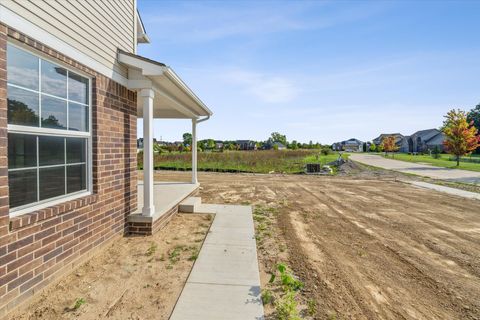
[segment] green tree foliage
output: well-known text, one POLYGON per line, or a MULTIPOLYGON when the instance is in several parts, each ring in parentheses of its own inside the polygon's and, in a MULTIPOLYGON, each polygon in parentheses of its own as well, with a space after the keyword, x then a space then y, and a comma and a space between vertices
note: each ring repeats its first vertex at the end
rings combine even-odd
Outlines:
POLYGON ((286 135, 283 135, 277 132, 272 132, 271 135, 270 139, 269 139, 272 143, 277 142, 281 143, 286 146, 288 144, 287 141, 286 135))
POLYGON ((190 146, 192 143, 192 134, 190 133, 184 133, 183 136, 183 144, 186 148, 186 146, 190 146))

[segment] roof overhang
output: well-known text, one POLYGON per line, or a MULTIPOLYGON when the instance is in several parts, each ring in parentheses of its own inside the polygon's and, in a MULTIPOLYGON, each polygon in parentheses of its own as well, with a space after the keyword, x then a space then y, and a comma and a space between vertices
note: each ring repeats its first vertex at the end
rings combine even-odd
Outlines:
MULTIPOLYGON (((127 86, 130 90, 153 89, 155 93, 153 108, 153 114, 154 118, 173 118, 182 119, 187 118, 196 119, 203 116, 211 116, 212 112, 180 78, 171 68, 162 63, 140 56, 119 50, 118 55, 118 61, 128 67, 128 82, 127 86)), ((142 101, 138 98, 137 103, 137 114, 139 118, 143 117, 142 101)))

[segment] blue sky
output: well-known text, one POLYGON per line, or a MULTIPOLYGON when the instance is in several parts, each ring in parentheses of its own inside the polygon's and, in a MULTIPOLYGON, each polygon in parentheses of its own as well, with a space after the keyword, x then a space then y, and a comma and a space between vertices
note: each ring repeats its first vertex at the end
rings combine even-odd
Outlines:
MULTIPOLYGON (((477 21, 480 14, 480 1, 454 1, 446 2, 424 1, 237 1, 168 1, 138 0, 138 7, 152 44, 139 45, 139 54, 165 63, 174 69, 182 78, 213 111, 215 116, 199 126, 199 138, 266 140, 273 130, 286 134, 288 139, 307 142, 311 140, 328 143, 353 137, 366 141, 373 140, 380 132, 398 132, 410 134, 417 130, 441 126, 443 116, 451 107, 469 109, 480 102, 480 26, 477 21)), ((182 133, 190 130, 190 123, 185 120, 157 120, 155 124, 155 136, 167 140, 180 140, 182 133)))

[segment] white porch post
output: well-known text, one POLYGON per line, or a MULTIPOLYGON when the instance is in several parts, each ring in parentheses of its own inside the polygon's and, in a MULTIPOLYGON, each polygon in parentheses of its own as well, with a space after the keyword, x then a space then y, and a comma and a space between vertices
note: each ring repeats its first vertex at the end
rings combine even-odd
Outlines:
POLYGON ((141 89, 140 95, 143 100, 143 135, 144 141, 143 156, 144 190, 144 202, 142 212, 143 215, 148 216, 153 216, 155 212, 153 190, 154 173, 153 152, 153 103, 154 93, 153 89, 141 89))
POLYGON ((192 122, 192 146, 191 144, 192 150, 192 183, 194 184, 198 183, 197 174, 197 138, 196 131, 197 119, 193 117, 192 122))

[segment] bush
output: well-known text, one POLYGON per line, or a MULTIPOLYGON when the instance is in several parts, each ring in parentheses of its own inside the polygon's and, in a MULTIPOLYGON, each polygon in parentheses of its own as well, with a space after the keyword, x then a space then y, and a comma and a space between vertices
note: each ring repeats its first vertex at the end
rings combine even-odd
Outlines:
POLYGON ((433 149, 431 154, 434 159, 439 159, 440 157, 440 148, 437 146, 435 146, 434 149, 433 149))
POLYGON ((332 153, 332 150, 328 147, 322 147, 320 151, 321 154, 324 155, 328 155, 332 153))

